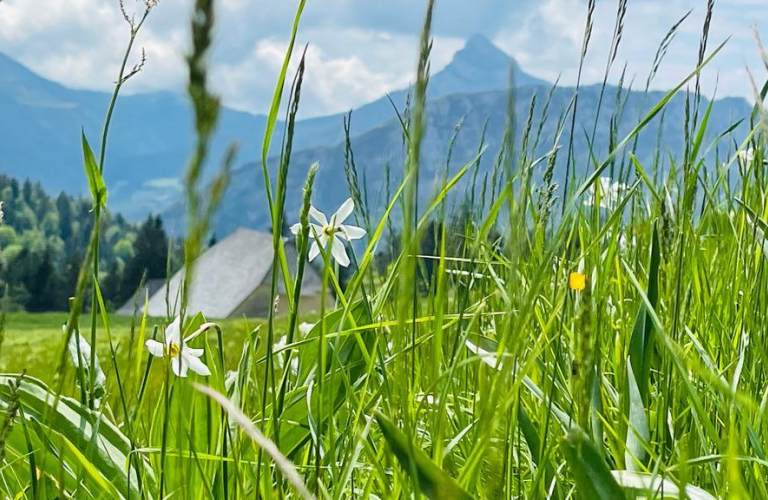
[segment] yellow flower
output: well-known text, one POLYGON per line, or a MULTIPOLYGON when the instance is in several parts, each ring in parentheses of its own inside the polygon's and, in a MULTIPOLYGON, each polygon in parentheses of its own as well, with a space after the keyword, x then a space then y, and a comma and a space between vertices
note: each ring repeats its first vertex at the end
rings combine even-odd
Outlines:
POLYGON ((571 272, 569 276, 568 283, 569 288, 573 290, 580 291, 585 289, 586 285, 586 275, 582 274, 578 272, 571 272))

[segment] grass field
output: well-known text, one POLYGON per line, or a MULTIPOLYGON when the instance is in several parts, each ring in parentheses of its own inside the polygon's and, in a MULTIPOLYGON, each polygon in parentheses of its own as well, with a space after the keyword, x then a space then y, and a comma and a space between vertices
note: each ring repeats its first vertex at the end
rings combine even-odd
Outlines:
MULTIPOLYGON (((704 27, 698 65, 624 136, 612 126, 608 155, 571 158, 575 133, 558 135, 549 153, 537 157, 534 101, 524 130, 507 132, 485 178, 479 177, 483 143, 477 157, 448 176, 447 165, 428 204, 420 203, 421 145, 425 134, 433 1, 428 4, 411 104, 402 122, 407 159, 381 208, 369 210, 353 164, 347 170, 350 199, 329 217, 312 206, 316 166, 310 169, 295 234, 298 259, 288 263, 282 235, 275 234, 271 300, 286 296, 287 318, 266 317, 255 335, 251 322, 223 322, 218 329, 195 311, 166 328, 137 335, 126 319, 99 315, 99 222, 106 200, 103 142, 98 160, 84 139, 84 158, 94 204, 94 230, 64 334, 61 315, 10 315, 1 358, 10 372, 26 368, 45 382, 12 374, 0 376, 0 459, 0 487, 8 498, 148 499, 421 498, 448 500, 519 498, 614 500, 641 498, 706 500, 768 498, 768 295, 768 160, 768 116, 758 96, 747 137, 708 129, 711 109, 700 99, 698 77, 723 46, 708 46, 709 17, 704 27), (655 164, 642 165, 632 148, 647 124, 662 117, 666 103, 688 88, 683 152, 660 151, 655 164), (311 255, 322 268, 323 283, 336 292, 334 300, 323 301, 314 327, 300 328, 301 275, 311 255), (58 356, 78 323, 100 325, 95 338, 103 373, 92 358, 58 356), (558 155, 567 157, 564 187, 553 180, 558 155), (379 249, 396 248, 392 261, 378 267, 379 249), (81 315, 87 289, 93 289, 92 307, 81 315), (424 235, 430 235, 434 254, 422 254, 424 235), (340 268, 353 263, 342 285, 340 268), (346 241, 363 240, 358 252, 346 241), (111 346, 104 325, 113 329, 111 346)), ((189 224, 184 245, 187 284, 227 182, 229 161, 208 185, 201 181, 220 101, 208 88, 207 58, 215 16, 212 0, 197 0, 191 25, 193 45, 187 59, 197 135, 185 182, 189 224)), ((301 94, 304 63, 292 81, 288 74, 302 2, 269 114, 263 152, 265 191, 272 227, 282 227, 294 124, 301 94), (274 174, 267 165, 277 118, 287 101, 288 123, 274 174)), ((626 2, 620 2, 613 50, 620 42, 626 2)), ((574 104, 556 121, 561 132, 579 109, 574 104)), ((585 49, 592 29, 591 13, 585 28, 585 49)), ((515 109, 510 104, 509 123, 515 123, 515 109)), ((181 310, 189 301, 182 286, 181 310)))
MULTIPOLYGON (((62 347, 65 336, 61 326, 66 323, 68 315, 64 313, 20 313, 8 313, 6 324, 6 331, 0 354, 0 370, 7 373, 19 373, 25 370, 28 375, 51 383, 54 372, 51 362, 62 347)), ((224 338, 228 353, 232 353, 232 358, 227 360, 227 369, 234 369, 244 341, 250 332, 264 323, 264 320, 243 318, 218 322, 225 333, 224 338)), ((118 353, 127 353, 132 331, 136 334, 140 326, 140 317, 136 322, 130 317, 109 315, 109 324, 114 344, 118 353)), ((109 340, 102 323, 99 321, 97 329, 97 354, 102 359, 108 359, 110 355, 109 340)), ((155 326, 159 327, 161 337, 165 319, 147 318, 147 338, 151 337, 155 326)), ((278 333, 285 330, 284 319, 276 325, 278 333)), ((85 335, 90 336, 90 324, 86 323, 87 327, 82 329, 85 335)))

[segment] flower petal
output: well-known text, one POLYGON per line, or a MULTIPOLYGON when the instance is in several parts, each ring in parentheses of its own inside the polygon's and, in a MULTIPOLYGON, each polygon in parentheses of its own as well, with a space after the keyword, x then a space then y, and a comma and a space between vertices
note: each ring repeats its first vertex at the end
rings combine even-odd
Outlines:
POLYGON ((187 346, 189 345, 184 344, 182 350, 182 352, 189 355, 194 357, 198 357, 198 358, 202 356, 204 352, 204 349, 198 349, 187 346))
POLYGON ((356 226, 342 225, 340 227, 342 235, 343 233, 349 241, 355 240, 363 238, 366 234, 365 230, 361 228, 356 226))
POLYGON ((183 378, 187 377, 187 373, 189 366, 186 360, 184 355, 179 355, 171 359, 171 365, 173 373, 177 376, 183 378))
POLYGON ((212 375, 209 369, 198 357, 192 356, 189 352, 185 353, 183 351, 181 357, 183 357, 185 362, 186 366, 194 372, 200 374, 198 375, 207 376, 212 375))
POLYGON ((308 256, 308 260, 311 261, 315 259, 320 253, 320 249, 318 243, 314 241, 311 246, 308 256))
POLYGON ((150 354, 157 357, 164 357, 164 348, 165 348, 163 344, 155 340, 148 339, 145 344, 150 354))
POLYGON ((290 229, 291 233, 295 235, 298 235, 300 232, 302 227, 301 223, 297 223, 293 225, 292 225, 290 229))
POLYGON ((347 267, 350 262, 348 257, 343 242, 338 238, 334 238, 332 245, 332 255, 339 265, 343 267, 347 267))
POLYGON ((322 233, 324 234, 320 234, 317 240, 320 247, 324 249, 328 249, 328 244, 329 238, 326 234, 322 233))
POLYGON ((354 202, 352 198, 348 198, 339 208, 332 218, 332 223, 336 228, 340 225, 351 215, 354 210, 354 202))
POLYGON ((309 214, 314 219, 323 226, 328 224, 328 221, 325 215, 314 207, 310 205, 309 214))
POLYGON ((323 226, 317 224, 311 223, 310 222, 310 227, 309 236, 314 238, 323 235, 323 226))
POLYGON ((302 322, 303 323, 299 324, 298 329, 301 334, 305 336, 309 334, 312 330, 316 324, 312 323, 302 322))
POLYGON ((167 326, 164 335, 165 345, 169 346, 172 344, 180 344, 181 337, 180 326, 180 317, 176 317, 172 323, 167 326))

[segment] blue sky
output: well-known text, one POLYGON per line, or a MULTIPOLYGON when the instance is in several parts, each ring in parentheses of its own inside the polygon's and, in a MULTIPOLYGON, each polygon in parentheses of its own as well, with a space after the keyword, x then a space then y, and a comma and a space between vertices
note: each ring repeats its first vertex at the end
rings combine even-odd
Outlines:
MULTIPOLYGON (((406 86, 412 79, 418 34, 427 0, 308 0, 300 31, 300 42, 310 44, 303 113, 306 117, 341 111, 379 97, 385 92, 406 86)), ((0 2, 0 50, 47 77, 72 87, 107 90, 113 82, 127 33, 115 0, 4 0, 0 2)), ((552 81, 560 74, 565 85, 575 81, 587 0, 437 0, 433 69, 440 70, 470 35, 480 32, 517 59, 525 71, 552 81)), ((265 112, 298 0, 220 0, 213 80, 228 106, 255 112, 265 112)), ((630 75, 643 82, 657 47, 670 27, 691 8, 694 14, 683 25, 656 80, 655 88, 670 88, 694 67, 707 0, 629 0, 625 35, 611 80, 616 80, 625 61, 630 75)), ((711 48, 731 35, 730 43, 705 76, 705 90, 711 95, 718 81, 718 95, 752 96, 746 69, 748 65, 759 80, 765 76, 750 26, 755 25, 768 42, 768 0, 719 0, 716 4, 710 43, 711 48)), ((160 0, 138 41, 149 57, 145 71, 129 84, 127 91, 183 90, 185 75, 182 56, 187 44, 187 18, 192 0, 160 0)), ((597 0, 593 43, 584 77, 588 83, 602 80, 618 0, 597 0)), ((138 0, 125 0, 129 10, 141 8, 138 0)))

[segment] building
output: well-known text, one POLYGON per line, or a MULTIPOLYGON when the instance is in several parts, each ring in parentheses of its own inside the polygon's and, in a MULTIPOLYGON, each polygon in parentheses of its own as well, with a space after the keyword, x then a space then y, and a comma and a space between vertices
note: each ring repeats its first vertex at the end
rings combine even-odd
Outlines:
MULTIPOLYGON (((271 300, 273 252, 273 238, 271 234, 245 229, 240 229, 207 250, 198 258, 190 286, 187 314, 202 312, 207 319, 221 319, 241 317, 266 317, 272 305, 271 300)), ((147 306, 148 315, 152 317, 170 317, 178 314, 181 285, 186 271, 182 268, 168 281, 167 285, 148 291, 150 296, 147 306)), ((322 294, 322 279, 318 272, 308 263, 305 268, 301 293, 300 312, 319 311, 322 294)), ((297 253, 293 240, 288 240, 284 243, 290 273, 295 276, 297 253)), ((278 273, 278 313, 286 313, 288 302, 282 276, 278 273)), ((136 301, 132 299, 118 310, 118 314, 130 315, 134 313, 136 301)), ((333 297, 328 293, 326 304, 333 305, 333 297)), ((143 309, 143 296, 138 303, 139 312, 143 309)))

